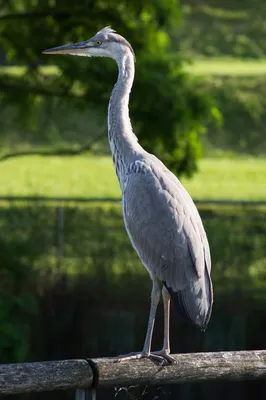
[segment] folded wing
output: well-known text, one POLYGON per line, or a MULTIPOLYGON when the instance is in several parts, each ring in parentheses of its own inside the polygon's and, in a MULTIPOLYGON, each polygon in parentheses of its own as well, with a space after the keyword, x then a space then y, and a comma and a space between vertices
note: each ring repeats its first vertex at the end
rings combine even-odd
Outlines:
POLYGON ((180 314, 190 321, 204 329, 209 321, 212 305, 212 286, 210 276, 211 262, 208 241, 198 212, 191 198, 177 178, 162 164, 158 165, 155 161, 150 162, 136 161, 129 168, 123 195, 123 209, 125 225, 133 246, 147 269, 161 280, 168 290, 180 314))

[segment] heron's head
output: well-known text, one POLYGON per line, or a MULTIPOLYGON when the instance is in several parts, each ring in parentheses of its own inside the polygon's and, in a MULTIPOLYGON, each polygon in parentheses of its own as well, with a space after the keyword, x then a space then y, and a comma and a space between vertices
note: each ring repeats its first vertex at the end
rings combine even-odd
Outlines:
POLYGON ((126 40, 125 38, 118 34, 112 29, 109 27, 105 27, 97 33, 93 37, 86 41, 76 43, 53 48, 43 51, 44 54, 67 54, 79 56, 84 56, 91 57, 89 56, 104 57, 110 57, 116 60, 118 60, 125 51, 129 49, 134 56, 133 50, 130 44, 126 40))

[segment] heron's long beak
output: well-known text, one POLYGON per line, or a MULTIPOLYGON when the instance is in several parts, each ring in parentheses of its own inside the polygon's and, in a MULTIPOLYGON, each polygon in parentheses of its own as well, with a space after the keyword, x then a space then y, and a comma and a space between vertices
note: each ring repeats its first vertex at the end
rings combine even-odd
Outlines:
POLYGON ((80 54, 84 51, 85 54, 87 48, 92 46, 95 45, 91 42, 87 41, 85 42, 80 42, 72 44, 56 47, 45 50, 41 53, 48 54, 80 54))

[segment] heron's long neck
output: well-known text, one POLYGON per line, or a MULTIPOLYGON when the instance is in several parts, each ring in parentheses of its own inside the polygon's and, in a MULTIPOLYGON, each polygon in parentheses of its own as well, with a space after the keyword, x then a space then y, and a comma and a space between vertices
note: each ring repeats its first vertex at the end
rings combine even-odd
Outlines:
POLYGON ((116 168, 116 172, 120 183, 121 189, 123 184, 123 177, 127 166, 135 157, 138 152, 142 150, 141 146, 138 143, 137 139, 132 130, 129 114, 128 103, 129 105, 129 97, 134 78, 134 59, 130 49, 125 49, 125 51, 117 61, 119 72, 118 79, 114 88, 109 102, 108 115, 108 136, 114 163, 116 168))

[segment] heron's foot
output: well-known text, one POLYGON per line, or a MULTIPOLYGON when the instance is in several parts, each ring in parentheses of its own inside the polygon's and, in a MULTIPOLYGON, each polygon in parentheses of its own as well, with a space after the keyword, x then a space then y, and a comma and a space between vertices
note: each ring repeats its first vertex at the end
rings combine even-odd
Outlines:
POLYGON ((171 356, 170 355, 168 351, 164 350, 159 350, 161 351, 157 351, 149 353, 144 351, 140 352, 133 352, 125 355, 121 355, 116 358, 115 362, 119 363, 124 361, 133 360, 144 358, 149 358, 154 360, 164 365, 167 364, 167 365, 176 363, 176 360, 171 356))
POLYGON ((134 360, 143 358, 147 358, 149 357, 149 353, 143 352, 133 352, 123 355, 121 355, 116 358, 115 362, 119 363, 120 362, 131 360, 134 360))
POLYGON ((151 357, 156 356, 156 357, 160 357, 162 361, 172 365, 177 363, 174 357, 171 356, 169 350, 161 349, 162 350, 152 352, 151 355, 151 357))

